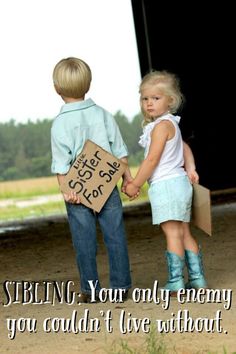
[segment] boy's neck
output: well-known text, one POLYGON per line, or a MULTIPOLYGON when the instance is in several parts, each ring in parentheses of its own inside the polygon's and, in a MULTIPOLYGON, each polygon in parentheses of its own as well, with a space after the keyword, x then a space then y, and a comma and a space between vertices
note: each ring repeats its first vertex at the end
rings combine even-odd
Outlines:
POLYGON ((82 101, 84 100, 84 97, 78 98, 73 98, 69 97, 61 96, 64 102, 66 103, 70 103, 82 101))

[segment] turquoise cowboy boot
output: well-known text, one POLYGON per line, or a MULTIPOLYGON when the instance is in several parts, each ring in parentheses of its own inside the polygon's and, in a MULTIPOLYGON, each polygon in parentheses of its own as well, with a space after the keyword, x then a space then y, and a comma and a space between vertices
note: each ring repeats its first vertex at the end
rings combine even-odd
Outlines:
POLYGON ((172 296, 176 295, 177 291, 182 288, 186 288, 185 287, 183 275, 183 270, 185 261, 184 257, 181 257, 174 253, 167 251, 166 252, 166 256, 168 268, 169 279, 164 288, 170 290, 172 296))
POLYGON ((204 274, 202 258, 202 254, 199 246, 199 250, 197 254, 189 250, 185 250, 185 261, 187 266, 188 272, 188 281, 186 285, 184 286, 188 289, 193 288, 198 289, 203 288, 207 288, 207 285, 206 280, 204 274))

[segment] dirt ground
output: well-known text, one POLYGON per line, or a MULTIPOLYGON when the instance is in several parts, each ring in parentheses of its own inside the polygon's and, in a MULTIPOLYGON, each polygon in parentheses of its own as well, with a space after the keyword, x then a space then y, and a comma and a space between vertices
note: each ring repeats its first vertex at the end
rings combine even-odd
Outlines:
MULTIPOLYGON (((165 248, 165 241, 160 229, 151 225, 150 207, 146 204, 125 209, 124 214, 127 233, 133 284, 128 301, 120 303, 77 304, 77 294, 79 290, 79 280, 69 230, 65 216, 48 218, 15 225, 24 227, 21 229, 0 234, 0 269, 0 353, 49 354, 102 353, 128 353, 124 347, 139 349, 139 353, 145 353, 146 341, 155 338, 168 348, 168 353, 223 353, 225 348, 227 354, 236 352, 236 303, 235 299, 236 279, 236 202, 232 201, 214 204, 212 208, 213 224, 213 236, 210 237, 193 227, 193 231, 203 250, 205 270, 210 289, 218 290, 214 301, 199 293, 198 302, 179 303, 185 299, 182 295, 181 299, 171 298, 169 308, 165 308, 168 298, 156 299, 161 296, 161 290, 156 293, 155 285, 163 286, 168 275, 164 256, 165 248), (55 303, 52 305, 52 289, 50 284, 54 281, 59 285, 70 290, 69 296, 75 294, 75 298, 62 296, 61 304, 55 295, 55 303), (33 291, 25 291, 25 302, 35 302, 23 305, 22 281, 29 281, 32 285, 38 283, 38 298, 33 298, 33 291), (152 298, 136 302, 137 298, 131 298, 142 293, 136 289, 151 289, 152 298), (169 333, 160 334, 157 323, 170 323, 169 333), (63 333, 64 318, 71 325, 71 332, 63 333), (49 289, 47 299, 44 291, 47 285, 49 289), (195 327, 190 331, 191 318, 195 327), (14 284, 18 284, 19 292, 15 291, 14 284), (16 327, 14 340, 8 338, 14 336, 14 323, 16 327), (232 304, 230 302, 230 289, 232 289, 232 304), (214 333, 206 331, 210 325, 214 333), (144 332, 151 330, 152 334, 144 332), (41 300, 42 304, 37 304, 41 300)), ((100 278, 103 287, 108 288, 108 268, 106 251, 99 231, 98 236, 98 254, 97 258, 100 278)))

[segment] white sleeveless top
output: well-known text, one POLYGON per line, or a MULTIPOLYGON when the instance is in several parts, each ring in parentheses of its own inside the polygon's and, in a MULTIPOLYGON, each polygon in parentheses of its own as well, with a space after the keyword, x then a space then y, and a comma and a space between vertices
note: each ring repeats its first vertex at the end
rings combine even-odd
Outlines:
POLYGON ((183 143, 181 133, 178 124, 180 120, 180 116, 175 116, 169 113, 167 113, 154 121, 146 125, 143 130, 143 135, 140 137, 139 144, 146 149, 144 155, 146 159, 148 153, 151 142, 151 133, 154 127, 158 124, 163 120, 167 120, 171 121, 175 128, 175 134, 173 138, 167 141, 160 160, 152 175, 148 181, 149 183, 153 183, 161 180, 183 175, 186 175, 186 171, 184 170, 183 143))

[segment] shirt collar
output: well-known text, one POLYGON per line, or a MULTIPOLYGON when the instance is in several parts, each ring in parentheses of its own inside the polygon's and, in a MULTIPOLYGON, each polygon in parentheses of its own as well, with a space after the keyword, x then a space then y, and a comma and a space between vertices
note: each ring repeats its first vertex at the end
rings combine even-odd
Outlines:
POLYGON ((65 104, 61 107, 60 114, 72 111, 85 109, 95 105, 95 102, 91 99, 90 98, 85 100, 76 102, 68 103, 65 104))

